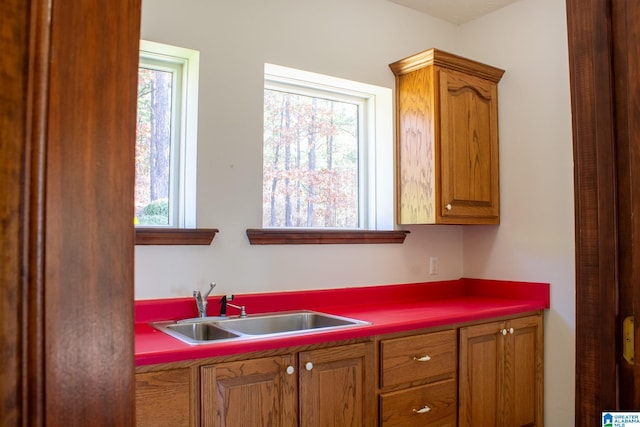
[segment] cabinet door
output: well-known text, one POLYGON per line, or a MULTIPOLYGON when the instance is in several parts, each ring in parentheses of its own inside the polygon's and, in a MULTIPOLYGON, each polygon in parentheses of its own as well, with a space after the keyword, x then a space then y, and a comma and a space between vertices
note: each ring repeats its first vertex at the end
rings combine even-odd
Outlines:
POLYGON ((505 350, 505 387, 507 391, 505 395, 505 411, 509 416, 510 426, 543 426, 543 338, 542 315, 511 320, 507 324, 508 332, 505 350))
POLYGON ((306 427, 347 426, 355 427, 362 426, 374 426, 376 422, 376 406, 375 397, 373 343, 364 343, 303 352, 299 353, 300 372, 299 376, 300 386, 299 398, 300 416, 300 424, 306 427))
POLYGON ((239 426, 256 427, 267 426, 272 427, 297 426, 297 382, 293 355, 284 355, 243 361, 222 363, 217 365, 201 367, 202 413, 202 425, 214 427, 235 427, 239 426))
POLYGON ((543 336, 542 315, 537 315, 500 322, 495 322, 460 329, 459 426, 532 427, 543 427, 543 336))
POLYGON ((460 333, 459 360, 459 413, 458 422, 460 427, 472 427, 476 426, 491 427, 506 427, 501 418, 501 402, 503 398, 503 392, 502 388, 504 367, 502 358, 504 342, 504 336, 498 332, 505 328, 504 322, 493 322, 486 324, 461 328, 460 333))
POLYGON ((442 223, 450 222, 461 223, 499 223, 499 180, 498 145, 497 84, 481 78, 450 70, 440 68, 438 73, 440 92, 440 135, 441 161, 440 167, 441 187, 441 198, 437 209, 442 223))
POLYGON ((199 425, 198 415, 199 409, 198 401, 199 397, 197 385, 197 368, 182 368, 136 374, 136 425, 140 427, 144 426, 155 427, 186 427, 199 425))

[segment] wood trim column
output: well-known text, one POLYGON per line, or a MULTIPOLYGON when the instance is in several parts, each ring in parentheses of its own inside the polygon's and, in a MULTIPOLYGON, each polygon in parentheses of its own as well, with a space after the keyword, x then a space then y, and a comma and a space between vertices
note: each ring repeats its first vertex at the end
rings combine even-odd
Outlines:
POLYGON ((0 35, 0 73, 4 76, 0 102, 0 181, 2 185, 0 196, 0 281, 2 288, 0 295, 0 345, 4 349, 0 354, 0 409, 3 425, 44 425, 44 367, 43 300, 43 206, 44 183, 43 179, 49 54, 50 9, 47 0, 8 0, 0 3, 0 14, 3 18, 3 31, 0 35))
POLYGON ((568 35, 573 124, 575 205, 576 263, 576 426, 597 425, 601 423, 601 410, 616 408, 616 336, 617 252, 615 139, 613 102, 612 45, 610 21, 611 7, 609 0, 567 0, 568 35))
POLYGON ((72 425, 84 420, 94 426, 126 426, 135 424, 134 407, 135 399, 133 317, 134 284, 133 280, 134 232, 133 228, 134 196, 134 161, 137 97, 137 73, 139 52, 140 0, 106 0, 84 1, 53 0, 52 5, 46 164, 44 279, 45 405, 46 425, 72 425))
POLYGON ((31 426, 60 425, 125 426, 134 424, 133 282, 133 175, 137 73, 140 15, 140 0, 53 1, 49 0, 7 0, 0 3, 3 30, 0 34, 0 73, 3 77, 0 98, 0 275, 0 367, 0 424, 31 426))

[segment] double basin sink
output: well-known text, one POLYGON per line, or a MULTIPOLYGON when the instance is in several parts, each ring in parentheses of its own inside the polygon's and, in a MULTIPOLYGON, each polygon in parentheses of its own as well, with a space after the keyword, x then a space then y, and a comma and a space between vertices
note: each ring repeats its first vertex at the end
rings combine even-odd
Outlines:
POLYGON ((298 335, 321 330, 331 330, 371 324, 370 322, 312 311, 293 311, 232 318, 222 317, 211 317, 191 319, 176 321, 154 322, 150 324, 157 329, 188 344, 195 345, 231 340, 244 339, 260 337, 274 337, 292 335, 298 335))

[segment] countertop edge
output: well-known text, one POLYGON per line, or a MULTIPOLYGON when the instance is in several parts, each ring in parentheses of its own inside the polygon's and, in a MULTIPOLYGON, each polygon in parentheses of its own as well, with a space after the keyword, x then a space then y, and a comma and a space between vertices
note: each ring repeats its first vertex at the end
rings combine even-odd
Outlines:
POLYGON ((344 288, 315 291, 296 291, 292 292, 238 295, 237 300, 243 300, 251 314, 304 309, 351 317, 367 321, 373 324, 330 331, 322 331, 267 339, 258 338, 193 346, 186 344, 151 327, 148 322, 194 317, 195 305, 191 298, 182 298, 136 301, 135 364, 140 366, 246 353, 338 341, 365 338, 388 334, 460 324, 534 312, 550 308, 549 284, 541 283, 464 279, 454 281, 434 282, 368 287, 344 288))

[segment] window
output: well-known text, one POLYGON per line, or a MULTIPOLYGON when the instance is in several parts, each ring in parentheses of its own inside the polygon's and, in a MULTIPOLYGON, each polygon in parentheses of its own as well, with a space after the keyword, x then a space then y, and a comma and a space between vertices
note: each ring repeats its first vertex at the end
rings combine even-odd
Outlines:
POLYGON ((393 167, 391 89, 384 88, 265 63, 263 163, 263 227, 286 228, 391 229, 393 225, 393 167))
POLYGON ((195 227, 195 211, 198 85, 199 53, 193 50, 141 40, 138 85, 135 202, 135 215, 137 224, 141 226, 180 228, 195 227))

